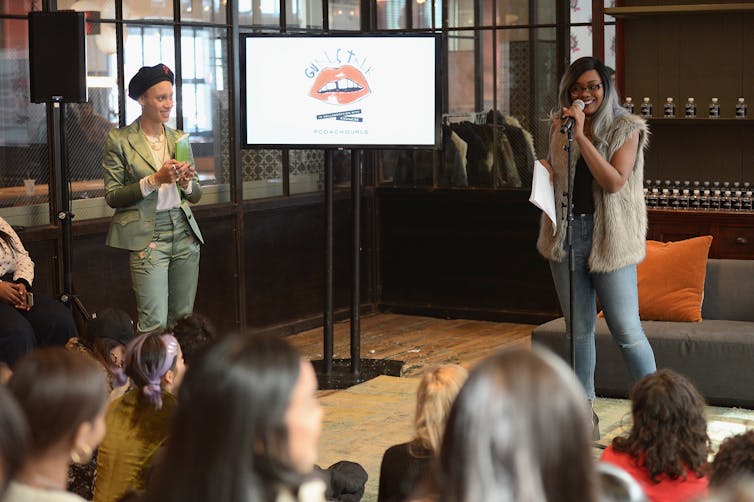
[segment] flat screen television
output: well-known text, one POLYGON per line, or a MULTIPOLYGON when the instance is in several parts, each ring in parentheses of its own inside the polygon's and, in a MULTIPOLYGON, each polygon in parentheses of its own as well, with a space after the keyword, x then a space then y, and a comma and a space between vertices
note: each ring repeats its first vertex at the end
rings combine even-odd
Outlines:
POLYGON ((241 38, 241 69, 243 146, 247 148, 418 148, 439 149, 441 144, 441 36, 436 34, 386 35, 297 35, 243 34, 241 38))

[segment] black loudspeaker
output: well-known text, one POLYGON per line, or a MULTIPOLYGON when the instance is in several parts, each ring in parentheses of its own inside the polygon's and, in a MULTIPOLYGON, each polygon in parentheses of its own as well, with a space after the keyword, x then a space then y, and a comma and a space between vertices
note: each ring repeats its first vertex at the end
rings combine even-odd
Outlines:
POLYGON ((83 12, 67 11, 47 12, 33 11, 28 14, 30 82, 30 101, 36 103, 55 101, 72 102, 87 102, 86 72, 85 14, 83 12))

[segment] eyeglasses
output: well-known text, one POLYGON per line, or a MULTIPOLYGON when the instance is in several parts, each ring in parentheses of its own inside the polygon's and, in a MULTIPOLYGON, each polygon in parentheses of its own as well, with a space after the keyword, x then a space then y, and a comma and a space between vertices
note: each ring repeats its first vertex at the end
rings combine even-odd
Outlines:
POLYGON ((585 87, 580 87, 582 86, 575 85, 570 88, 571 95, 577 95, 583 93, 584 91, 588 91, 592 94, 603 87, 603 84, 601 83, 591 84, 585 87))

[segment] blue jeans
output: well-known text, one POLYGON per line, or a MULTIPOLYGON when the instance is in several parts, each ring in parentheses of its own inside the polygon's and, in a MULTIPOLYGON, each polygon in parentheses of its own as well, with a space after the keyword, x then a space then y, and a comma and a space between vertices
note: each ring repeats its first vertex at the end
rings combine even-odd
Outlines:
MULTIPOLYGON (((574 306, 573 327, 575 335, 575 372, 584 387, 590 401, 595 400, 594 379, 595 363, 596 297, 599 297, 610 333, 620 349, 632 378, 636 380, 656 371, 656 366, 653 351, 642 328, 639 315, 636 265, 631 265, 608 273, 593 273, 589 271, 588 260, 592 245, 593 215, 574 215, 573 236, 574 270, 574 306)), ((570 328, 569 295, 569 276, 567 256, 562 262, 550 262, 550 267, 562 310, 566 319, 566 329, 570 328)))

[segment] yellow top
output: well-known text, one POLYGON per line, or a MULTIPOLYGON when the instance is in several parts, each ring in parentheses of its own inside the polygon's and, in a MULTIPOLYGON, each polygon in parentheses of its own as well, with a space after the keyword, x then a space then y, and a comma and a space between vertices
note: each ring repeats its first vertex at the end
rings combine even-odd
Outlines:
POLYGON ((107 433, 98 451, 94 494, 93 501, 98 502, 114 502, 129 490, 144 490, 153 456, 164 444, 167 439, 173 414, 177 406, 177 397, 165 392, 162 393, 163 405, 159 411, 148 401, 142 397, 139 390, 133 389, 111 404, 106 416, 107 433))

